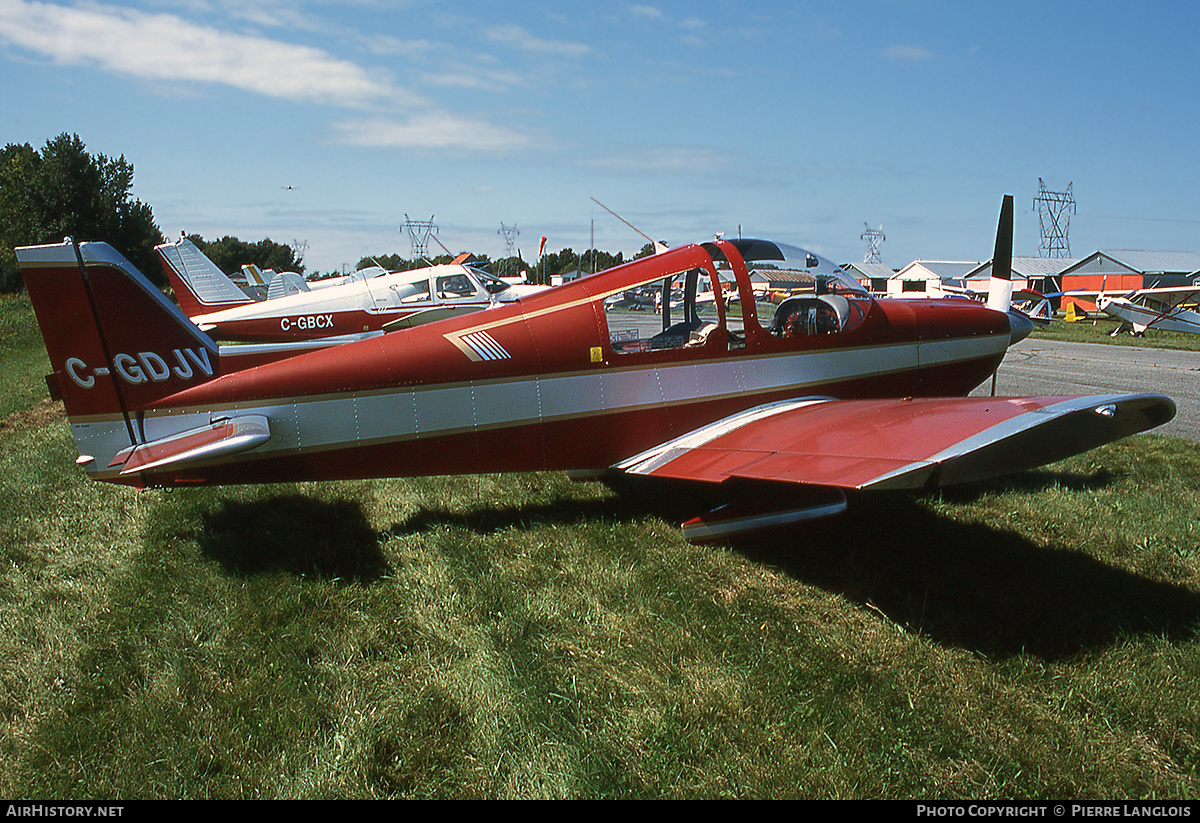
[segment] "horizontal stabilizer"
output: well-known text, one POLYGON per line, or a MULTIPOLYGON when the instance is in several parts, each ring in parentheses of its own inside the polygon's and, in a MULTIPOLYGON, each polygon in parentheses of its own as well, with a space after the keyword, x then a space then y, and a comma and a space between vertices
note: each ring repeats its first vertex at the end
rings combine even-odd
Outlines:
POLYGON ((161 439, 132 446, 119 452, 109 464, 110 468, 120 465, 122 475, 148 471, 168 466, 176 467, 182 464, 233 454, 248 450, 270 439, 269 423, 266 417, 258 415, 246 415, 233 418, 227 418, 161 439))
POLYGON ((1003 398, 919 398, 841 401, 818 398, 770 404, 712 424, 617 465, 628 473, 719 483, 733 478, 861 489, 909 489, 972 482, 1040 466, 1165 423, 1175 415, 1175 405, 1168 397, 1147 394, 1118 396, 1003 398))

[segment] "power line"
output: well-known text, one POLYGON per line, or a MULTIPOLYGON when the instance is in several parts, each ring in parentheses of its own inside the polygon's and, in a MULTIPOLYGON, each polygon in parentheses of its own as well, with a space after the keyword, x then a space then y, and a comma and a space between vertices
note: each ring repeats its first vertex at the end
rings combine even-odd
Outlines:
POLYGON ((507 226, 502 222, 498 233, 504 238, 506 251, 506 257, 513 257, 515 250, 515 239, 519 232, 516 226, 507 226))
POLYGON ((1107 215, 1087 213, 1085 212, 1083 216, 1088 218, 1095 219, 1150 222, 1179 223, 1195 225, 1200 224, 1200 219, 1172 218, 1120 215, 1107 215))
POLYGON ((880 248, 880 244, 886 239, 881 224, 878 229, 871 229, 868 224, 864 223, 865 231, 859 238, 866 240, 868 245, 867 253, 864 258, 864 263, 881 263, 880 248))
POLYGON ((1039 177, 1039 194, 1034 200, 1034 206, 1038 210, 1040 230, 1039 256, 1054 258, 1070 258, 1069 227, 1070 215, 1076 212, 1076 205, 1072 193, 1073 182, 1069 183, 1065 192, 1052 192, 1047 190, 1043 181, 1039 177))
POLYGON ((427 221, 414 221, 406 213, 404 227, 411 238, 413 259, 428 258, 428 245, 431 234, 436 234, 437 228, 433 221, 433 216, 427 221))

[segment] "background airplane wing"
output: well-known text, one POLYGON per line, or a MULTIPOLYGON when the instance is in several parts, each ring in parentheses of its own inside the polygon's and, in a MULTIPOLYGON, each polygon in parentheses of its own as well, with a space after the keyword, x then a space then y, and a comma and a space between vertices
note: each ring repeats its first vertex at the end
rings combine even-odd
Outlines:
POLYGON ((858 489, 906 489, 971 482, 1039 466, 1165 423, 1176 414, 1173 401, 1158 394, 1112 396, 999 398, 988 397, 857 400, 810 398, 761 406, 704 427, 623 462, 616 467, 633 474, 718 483, 735 478, 858 489))
POLYGON ((384 331, 392 331, 405 328, 409 328, 428 323, 435 322, 451 317, 482 310, 484 306, 478 304, 461 306, 449 304, 419 310, 394 320, 388 322, 382 326, 384 331))

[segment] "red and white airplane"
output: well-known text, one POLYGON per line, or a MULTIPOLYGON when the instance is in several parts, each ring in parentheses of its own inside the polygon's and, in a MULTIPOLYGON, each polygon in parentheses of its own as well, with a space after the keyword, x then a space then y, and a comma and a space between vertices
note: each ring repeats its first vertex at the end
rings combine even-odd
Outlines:
POLYGON ((64 405, 80 452, 77 462, 93 479, 145 487, 544 470, 606 471, 687 481, 713 489, 729 503, 684 525, 688 539, 707 540, 838 512, 852 489, 922 489, 973 481, 1040 465, 1167 422, 1176 412, 1172 400, 1158 395, 993 398, 964 396, 994 373, 1009 346, 1029 333, 1029 319, 1009 311, 1012 200, 1006 196, 998 232, 993 301, 1002 311, 969 299, 893 300, 873 298, 835 266, 801 249, 763 240, 715 240, 647 257, 499 307, 238 370, 219 354, 217 346, 108 245, 91 243, 19 248, 17 253, 53 367, 47 384, 64 405), (813 281, 814 293, 789 299, 762 318, 751 295, 750 272, 770 266, 813 281), (677 279, 685 283, 682 312, 667 301, 650 329, 638 324, 648 313, 604 311, 608 297, 658 282, 666 293, 677 279), (739 315, 714 300, 711 317, 701 317, 694 296, 700 277, 742 296, 739 315))
POLYGON ((241 289, 185 237, 176 242, 156 247, 168 278, 185 313, 204 331, 217 340, 269 343, 316 339, 351 335, 358 337, 477 311, 515 300, 545 286, 512 285, 476 268, 458 264, 446 264, 405 271, 349 275, 330 284, 319 281, 310 285, 294 273, 279 274, 282 295, 257 301, 241 289))

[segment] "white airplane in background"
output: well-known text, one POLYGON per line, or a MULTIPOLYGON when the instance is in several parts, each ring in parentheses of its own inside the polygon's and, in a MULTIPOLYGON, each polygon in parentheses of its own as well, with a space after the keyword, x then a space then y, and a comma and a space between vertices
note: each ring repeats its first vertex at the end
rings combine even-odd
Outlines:
MULTIPOLYGON (((1101 311, 1130 325, 1133 334, 1140 336, 1148 329, 1155 329, 1200 334, 1200 312, 1194 309, 1200 296, 1200 276, 1196 276, 1191 286, 1161 287, 1139 290, 1122 296, 1110 297, 1101 292, 1097 295, 1096 304, 1101 311)), ((1114 336, 1122 330, 1121 326, 1113 332, 1114 336)))
POLYGON ((156 247, 177 298, 187 315, 193 317, 233 307, 330 287, 387 273, 386 269, 378 265, 365 267, 347 275, 310 281, 296 271, 277 272, 274 268, 264 270, 253 264, 243 264, 239 275, 226 275, 184 235, 178 241, 156 247))
POLYGON ((315 287, 294 274, 275 289, 288 273, 278 276, 271 284, 271 290, 290 292, 264 300, 254 300, 207 258, 192 242, 183 237, 177 242, 155 247, 182 309, 202 330, 217 340, 269 343, 364 335, 417 325, 510 302, 547 287, 509 284, 479 269, 459 264, 447 264, 406 271, 386 272, 375 266, 315 287))
POLYGON ((347 275, 319 279, 310 281, 298 272, 290 271, 279 272, 269 268, 264 270, 253 264, 246 264, 241 267, 241 276, 245 283, 238 283, 234 277, 229 278, 250 297, 256 301, 278 298, 294 294, 327 288, 356 280, 360 280, 385 274, 387 270, 378 265, 365 267, 347 275))

